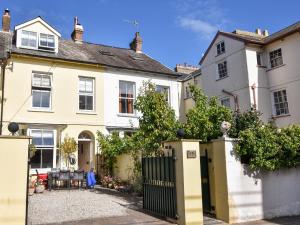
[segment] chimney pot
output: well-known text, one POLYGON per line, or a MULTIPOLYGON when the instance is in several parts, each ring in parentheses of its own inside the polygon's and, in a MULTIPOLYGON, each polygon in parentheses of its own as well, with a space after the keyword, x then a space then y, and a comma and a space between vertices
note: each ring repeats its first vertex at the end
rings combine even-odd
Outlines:
POLYGON ((135 38, 133 40, 130 44, 130 48, 136 52, 137 53, 142 53, 142 42, 143 42, 139 32, 136 32, 135 34, 135 38))
POLYGON ((261 35, 262 35, 262 33, 261 29, 257 28, 255 32, 256 34, 261 35))
POLYGON ((74 29, 71 35, 72 38, 74 42, 78 43, 82 43, 83 39, 83 26, 79 24, 78 17, 74 17, 74 29))
POLYGON ((11 31, 10 30, 10 24, 11 20, 10 11, 9 9, 5 9, 2 17, 2 31, 7 32, 11 31))
POLYGON ((269 34, 268 30, 264 30, 263 32, 263 36, 269 36, 269 34))

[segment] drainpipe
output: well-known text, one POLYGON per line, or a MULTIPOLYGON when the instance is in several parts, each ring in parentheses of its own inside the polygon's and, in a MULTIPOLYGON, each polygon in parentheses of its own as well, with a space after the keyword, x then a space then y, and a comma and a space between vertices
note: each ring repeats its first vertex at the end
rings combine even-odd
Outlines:
POLYGON ((256 94, 255 96, 256 92, 255 94, 256 84, 255 83, 251 86, 253 97, 253 109, 256 109, 257 106, 256 101, 256 94))
POLYGON ((234 94, 233 93, 228 91, 224 89, 221 91, 224 92, 224 93, 229 95, 233 97, 234 98, 235 108, 235 112, 239 112, 240 111, 239 107, 238 96, 234 94))
POLYGON ((2 135, 3 123, 3 119, 4 103, 4 95, 5 73, 5 69, 7 65, 7 60, 2 60, 1 68, 2 80, 2 87, 1 104, 1 110, 0 127, 0 135, 2 135))

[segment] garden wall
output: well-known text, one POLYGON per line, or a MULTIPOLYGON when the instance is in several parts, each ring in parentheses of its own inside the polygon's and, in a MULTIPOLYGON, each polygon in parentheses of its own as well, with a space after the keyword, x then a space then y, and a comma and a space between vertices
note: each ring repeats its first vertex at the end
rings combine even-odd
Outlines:
POLYGON ((1 179, 0 192, 0 225, 25 225, 26 213, 27 189, 28 156, 28 146, 30 138, 29 137, 13 136, 0 136, 0 163, 1 167, 0 174, 1 179))
POLYGON ((117 157, 117 162, 113 172, 114 172, 114 176, 118 177, 119 178, 123 181, 125 181, 129 182, 131 179, 133 174, 133 170, 134 162, 132 158, 129 154, 123 154, 117 157))
POLYGON ((211 165, 213 169, 214 190, 211 190, 216 210, 216 217, 227 222, 232 223, 284 216, 300 215, 300 168, 284 169, 274 172, 254 172, 249 169, 248 165, 242 164, 234 151, 234 140, 227 138, 220 138, 220 139, 212 141, 211 146, 208 151, 213 151, 211 165))

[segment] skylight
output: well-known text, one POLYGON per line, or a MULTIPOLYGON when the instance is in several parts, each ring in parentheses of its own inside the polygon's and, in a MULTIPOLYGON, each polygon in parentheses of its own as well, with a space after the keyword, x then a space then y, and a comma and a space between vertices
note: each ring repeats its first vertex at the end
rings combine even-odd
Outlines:
POLYGON ((114 54, 108 51, 105 51, 99 50, 99 53, 106 56, 114 56, 114 54))

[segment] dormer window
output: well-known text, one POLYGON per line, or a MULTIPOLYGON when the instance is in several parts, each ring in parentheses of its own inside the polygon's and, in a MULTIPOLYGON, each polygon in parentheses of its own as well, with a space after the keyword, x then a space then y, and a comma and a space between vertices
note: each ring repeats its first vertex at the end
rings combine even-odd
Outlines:
POLYGON ((55 47, 55 40, 54 35, 46 34, 41 33, 40 35, 39 44, 39 48, 46 49, 54 49, 55 47))
POLYGON ((29 48, 27 47, 32 48, 37 48, 37 33, 35 32, 30 31, 22 30, 21 37, 21 46, 24 47, 29 48))

